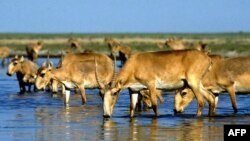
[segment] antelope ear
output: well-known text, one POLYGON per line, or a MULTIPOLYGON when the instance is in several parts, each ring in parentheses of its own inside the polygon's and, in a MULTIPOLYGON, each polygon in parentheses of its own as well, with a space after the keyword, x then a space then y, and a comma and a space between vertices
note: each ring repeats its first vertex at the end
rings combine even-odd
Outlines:
POLYGON ((18 55, 14 55, 16 56, 13 58, 17 59, 18 57, 18 55))
POLYGON ((24 57, 22 55, 20 58, 20 62, 23 62, 24 61, 24 57))

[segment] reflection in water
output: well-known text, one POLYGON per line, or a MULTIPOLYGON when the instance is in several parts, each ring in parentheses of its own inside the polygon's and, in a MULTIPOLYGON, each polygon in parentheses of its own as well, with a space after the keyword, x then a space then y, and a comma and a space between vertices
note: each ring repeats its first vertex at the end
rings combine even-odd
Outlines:
POLYGON ((179 134, 176 135, 176 140, 181 141, 186 140, 199 141, 203 139, 203 135, 204 129, 203 119, 199 119, 200 118, 190 121, 189 120, 184 122, 185 123, 181 125, 179 129, 183 129, 179 131, 182 131, 180 132, 175 132, 179 134))
MULTIPOLYGON (((114 110, 113 116, 109 119, 103 119, 102 102, 97 90, 86 90, 88 100, 86 105, 81 106, 81 99, 79 95, 72 95, 70 98, 70 107, 66 109, 63 104, 63 99, 61 96, 55 97, 51 97, 50 93, 41 91, 36 93, 31 93, 23 95, 17 95, 18 89, 18 84, 14 77, 10 77, 6 76, 6 70, 0 69, 0 134, 1 140, 35 140, 42 141, 46 140, 61 141, 96 140, 103 140, 107 141, 120 140, 132 141, 145 140, 173 140, 178 141, 189 140, 193 141, 206 140, 223 140, 223 124, 250 124, 249 95, 237 95, 239 113, 235 114, 231 114, 231 109, 230 98, 228 94, 224 95, 220 95, 220 99, 218 105, 216 117, 208 117, 204 116, 199 118, 195 117, 196 109, 196 102, 191 103, 184 113, 175 116, 173 112, 173 95, 163 95, 166 101, 159 106, 161 116, 157 118, 153 118, 153 112, 150 110, 145 112, 137 113, 135 118, 129 119, 129 96, 127 92, 123 91, 114 110)), ((204 110, 209 109, 206 106, 204 110)))
POLYGON ((96 124, 102 124, 97 121, 93 120, 98 116, 95 114, 99 114, 99 108, 98 110, 96 106, 81 106, 79 107, 71 107, 67 109, 63 107, 59 108, 40 107, 36 109, 36 113, 37 121, 40 124, 42 128, 38 128, 37 131, 38 138, 41 138, 41 140, 61 140, 59 139, 68 140, 92 139, 95 135, 93 136, 90 136, 97 131, 95 131, 96 124), (86 110, 90 110, 88 113, 87 114, 86 110), (91 110, 94 111, 96 112, 91 112, 91 110), (45 136, 40 136, 43 135, 45 136))
MULTIPOLYGON (((222 126, 215 126, 211 127, 204 124, 204 119, 191 119, 187 120, 183 123, 179 123, 179 125, 174 126, 170 127, 162 125, 161 120, 168 120, 168 118, 164 119, 160 119, 154 118, 149 119, 139 118, 134 118, 124 123, 117 122, 112 119, 103 119, 103 125, 101 125, 101 131, 98 139, 103 140, 129 140, 133 141, 140 140, 149 140, 153 141, 158 140, 175 140, 179 141, 188 140, 196 141, 205 140, 217 140, 222 138, 222 134, 219 137, 217 132, 222 133, 223 131, 222 126), (146 120, 151 122, 145 123, 144 121, 146 120)), ((118 121, 122 119, 116 118, 118 121)))
POLYGON ((103 120, 103 124, 101 126, 100 139, 103 140, 108 140, 119 139, 119 134, 118 130, 119 131, 117 127, 117 123, 112 120, 113 119, 108 119, 104 118, 103 120))

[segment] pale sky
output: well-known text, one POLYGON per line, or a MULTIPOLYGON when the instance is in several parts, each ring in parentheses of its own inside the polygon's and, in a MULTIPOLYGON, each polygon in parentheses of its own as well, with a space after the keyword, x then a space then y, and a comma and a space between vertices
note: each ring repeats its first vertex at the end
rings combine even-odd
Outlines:
POLYGON ((250 32, 250 0, 167 0, 0 0, 0 32, 26 32, 47 33, 70 32, 74 33, 119 32, 186 32, 237 32, 241 31, 246 32, 250 32))

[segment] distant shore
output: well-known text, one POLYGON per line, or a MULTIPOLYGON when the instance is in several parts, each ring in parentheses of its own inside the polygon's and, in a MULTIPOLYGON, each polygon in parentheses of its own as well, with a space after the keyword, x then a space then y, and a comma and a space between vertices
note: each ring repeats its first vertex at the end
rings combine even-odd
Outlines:
POLYGON ((130 46, 133 52, 142 51, 148 51, 169 50, 168 46, 163 48, 164 49, 159 49, 159 45, 164 43, 166 39, 174 37, 175 38, 181 38, 184 42, 189 43, 202 42, 207 44, 212 53, 221 54, 227 56, 250 55, 250 33, 240 32, 234 33, 97 33, 93 34, 83 33, 62 33, 58 34, 20 33, 0 33, 0 46, 8 46, 11 50, 11 56, 18 55, 26 55, 25 48, 28 44, 40 41, 44 41, 44 47, 39 54, 40 57, 46 57, 49 50, 51 57, 60 57, 62 53, 65 49, 69 48, 68 40, 70 37, 74 37, 79 38, 81 45, 82 50, 86 49, 104 53, 109 54, 110 50, 106 43, 103 41, 105 37, 110 37, 120 42, 125 45, 130 46))

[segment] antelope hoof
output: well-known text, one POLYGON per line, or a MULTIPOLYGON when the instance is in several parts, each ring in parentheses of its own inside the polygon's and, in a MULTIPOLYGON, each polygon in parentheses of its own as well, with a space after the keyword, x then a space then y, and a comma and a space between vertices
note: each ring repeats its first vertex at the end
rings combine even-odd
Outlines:
POLYGON ((85 105, 86 103, 86 101, 82 101, 82 105, 85 105))
POLYGON ((211 117, 213 117, 215 114, 215 112, 209 112, 208 116, 211 117))
POLYGON ((158 118, 160 114, 158 113, 154 115, 154 118, 158 118))
POLYGON ((234 109, 234 110, 235 115, 238 111, 238 109, 234 109))
POLYGON ((19 94, 21 95, 25 94, 25 91, 20 91, 19 94))

